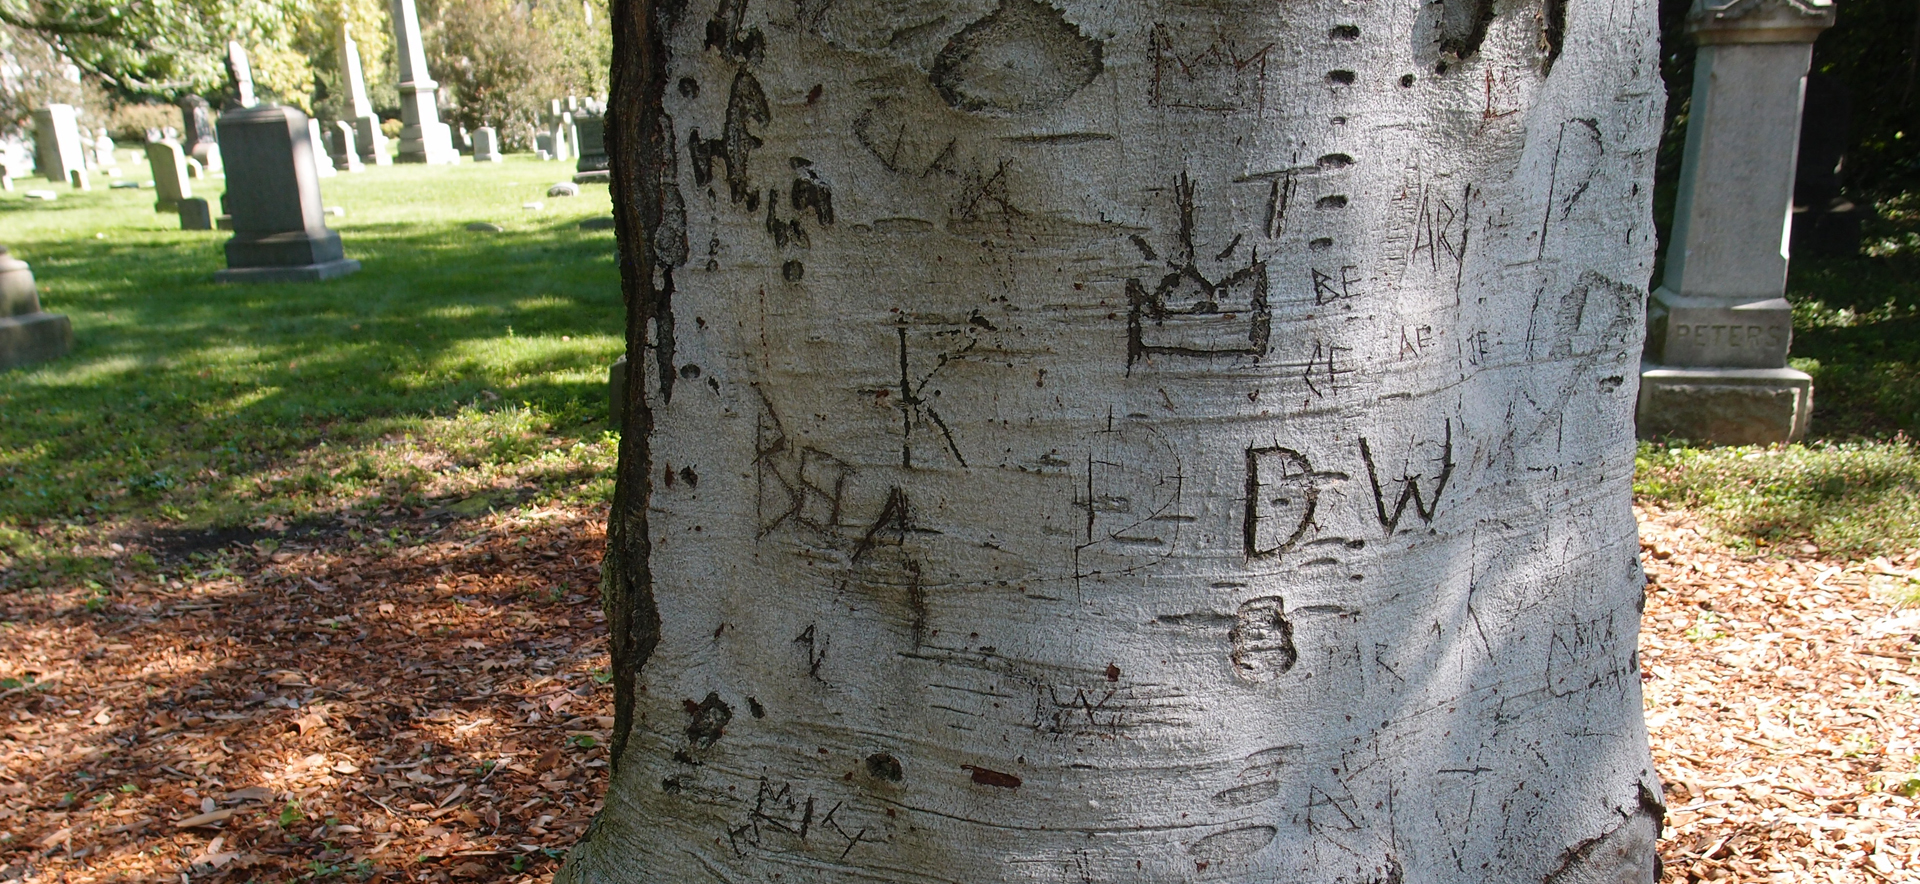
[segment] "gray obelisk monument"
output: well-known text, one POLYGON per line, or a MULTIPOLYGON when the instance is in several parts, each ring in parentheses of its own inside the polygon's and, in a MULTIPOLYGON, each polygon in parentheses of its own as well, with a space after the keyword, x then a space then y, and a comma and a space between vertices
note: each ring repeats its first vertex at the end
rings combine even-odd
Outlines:
POLYGON ((1674 221, 1662 282, 1651 298, 1646 363, 1642 372, 1638 419, 1641 436, 1673 436, 1725 444, 1761 444, 1796 440, 1807 432, 1812 403, 1811 377, 1786 364, 1791 337, 1791 307, 1784 297, 1789 259, 1787 243, 1805 79, 1815 38, 1836 19, 1832 0, 1695 0, 1686 26, 1698 44, 1693 94, 1674 221))
POLYGON ((229 74, 235 89, 237 106, 241 108, 251 108, 257 104, 248 53, 237 41, 229 41, 227 62, 229 74))
POLYGON ((340 30, 340 50, 342 75, 347 84, 351 105, 351 120, 346 121, 353 130, 360 161, 373 165, 388 165, 392 160, 386 149, 387 141, 367 94, 364 75, 356 43, 351 36, 349 25, 342 23, 340 30))
POLYGON ((449 126, 439 121, 436 100, 437 83, 431 79, 426 65, 415 0, 389 0, 400 76, 398 85, 404 125, 400 138, 398 161, 435 164, 458 163, 458 154, 453 147, 449 126))

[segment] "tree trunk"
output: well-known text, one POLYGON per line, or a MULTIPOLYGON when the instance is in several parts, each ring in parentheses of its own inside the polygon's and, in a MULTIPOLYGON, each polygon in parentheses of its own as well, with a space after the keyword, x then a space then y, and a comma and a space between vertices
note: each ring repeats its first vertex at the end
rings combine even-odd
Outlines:
POLYGON ((1653 0, 1446 0, 1440 3, 1025 0, 616 0, 611 145, 632 373, 605 583, 615 659, 617 761, 605 808, 560 875, 563 884, 810 881, 1649 881, 1662 810, 1642 723, 1636 645, 1642 580, 1630 502, 1633 407, 1653 238, 1648 197, 1662 107, 1653 0))

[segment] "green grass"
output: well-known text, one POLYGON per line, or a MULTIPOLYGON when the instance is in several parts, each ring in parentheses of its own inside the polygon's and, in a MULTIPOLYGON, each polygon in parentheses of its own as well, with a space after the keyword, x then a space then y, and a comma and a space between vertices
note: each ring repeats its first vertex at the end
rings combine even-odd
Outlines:
MULTIPOLYGON (((324 283, 237 286, 213 284, 229 233, 179 231, 176 216, 152 211, 153 190, 60 189, 58 202, 29 202, 19 192, 0 194, 0 241, 32 266, 46 309, 71 316, 77 346, 62 360, 0 374, 0 586, 11 564, 32 564, 75 533, 137 523, 193 527, 267 526, 386 508, 537 496, 603 496, 613 456, 606 420, 605 368, 624 349, 612 232, 578 230, 578 221, 610 212, 605 187, 583 187, 580 198, 546 198, 546 187, 569 176, 570 166, 513 156, 505 165, 394 166, 322 180, 324 203, 346 211, 329 219, 362 271, 324 283), (466 232, 475 220, 499 224, 505 233, 466 232)), ((198 194, 217 198, 222 182, 216 179, 198 194)), ((146 179, 144 160, 122 169, 146 179)))

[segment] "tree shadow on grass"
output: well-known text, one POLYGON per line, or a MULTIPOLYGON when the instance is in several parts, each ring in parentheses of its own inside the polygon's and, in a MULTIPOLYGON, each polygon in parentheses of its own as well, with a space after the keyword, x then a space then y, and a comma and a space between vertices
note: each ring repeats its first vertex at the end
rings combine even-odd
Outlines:
POLYGON ((1814 435, 1819 438, 1843 439, 1920 433, 1920 262, 1906 256, 1862 257, 1839 259, 1805 259, 1794 263, 1788 297, 1795 303, 1794 357, 1815 379, 1814 435))

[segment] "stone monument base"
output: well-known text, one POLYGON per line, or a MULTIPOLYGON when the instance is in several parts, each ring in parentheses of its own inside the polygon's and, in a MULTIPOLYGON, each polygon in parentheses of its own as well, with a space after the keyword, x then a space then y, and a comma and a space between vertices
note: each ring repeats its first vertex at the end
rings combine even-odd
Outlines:
POLYGON ((69 352, 72 345, 71 321, 66 315, 36 312, 12 317, 0 317, 0 371, 57 358, 69 352))
POLYGON ((1685 368, 1643 363, 1637 410, 1638 435, 1642 438, 1673 437, 1725 445, 1788 443, 1801 439, 1808 431, 1812 405, 1812 377, 1792 368, 1685 368))
POLYGON ((333 261, 305 265, 232 268, 215 272, 214 276, 215 282, 226 283, 316 282, 345 276, 358 271, 362 264, 357 260, 341 258, 333 261))
POLYGON ((225 244, 229 268, 286 267, 329 263, 345 257, 338 232, 329 230, 318 232, 296 231, 267 234, 238 234, 225 244))
POLYGON ((610 184, 610 170, 594 170, 589 171, 576 173, 572 178, 573 182, 577 184, 610 184))

